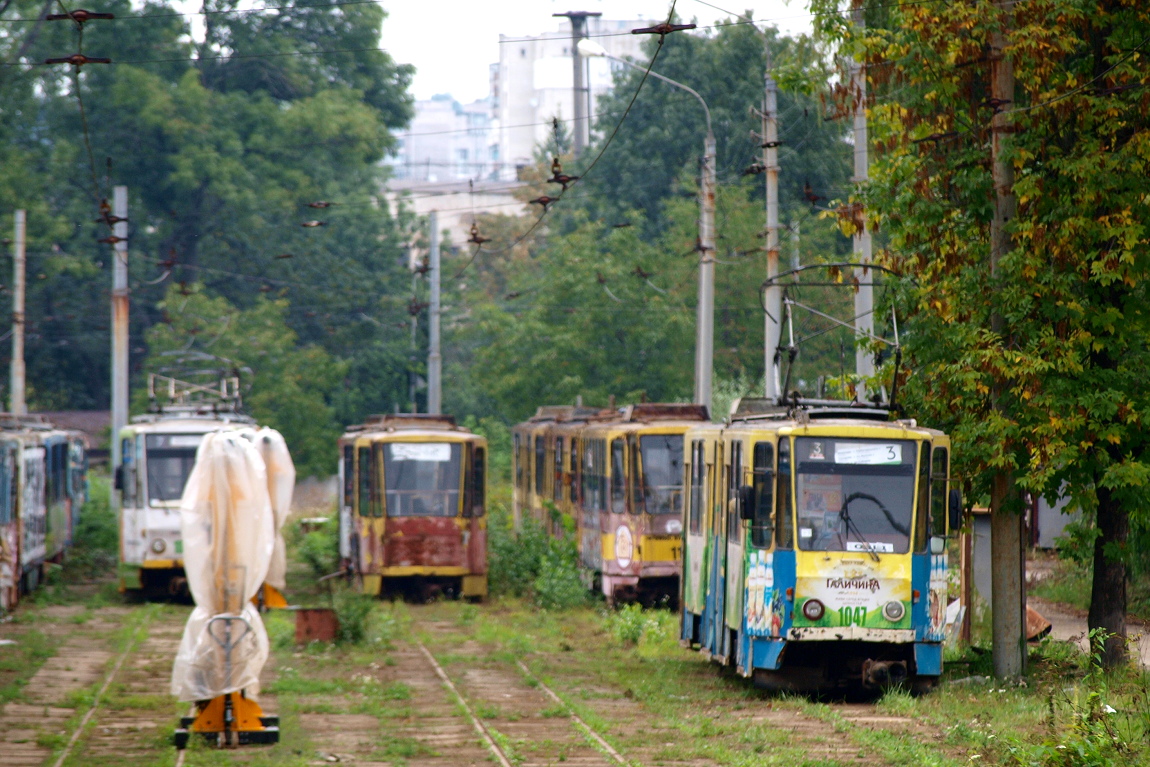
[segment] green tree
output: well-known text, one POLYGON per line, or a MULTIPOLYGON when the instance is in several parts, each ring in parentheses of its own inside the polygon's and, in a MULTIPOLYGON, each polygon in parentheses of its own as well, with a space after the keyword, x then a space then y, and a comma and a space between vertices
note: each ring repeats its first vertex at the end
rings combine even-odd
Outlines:
POLYGON ((922 411, 954 432, 958 466, 978 496, 989 492, 990 477, 1004 472, 1026 491, 1055 495, 1064 481, 1072 500, 1096 519, 1090 625, 1111 635, 1102 649, 1107 667, 1123 662, 1130 524, 1146 526, 1145 498, 1150 474, 1144 425, 1150 406, 1143 380, 1150 359, 1147 279, 1150 275, 1150 236, 1144 223, 1150 215, 1145 179, 1150 168, 1150 127, 1144 87, 1150 78, 1143 48, 1150 37, 1150 11, 1141 4, 1043 0, 1010 5, 1004 16, 991 2, 982 1, 941 7, 904 5, 889 10, 889 24, 873 32, 867 47, 889 80, 873 109, 875 141, 880 150, 865 199, 890 243, 883 262, 917 280, 903 284, 903 297, 912 314, 905 334, 915 374, 907 387, 922 411), (1016 176, 1017 216, 1008 224, 1013 245, 993 279, 988 268, 988 233, 994 197, 990 168, 991 119, 996 109, 1009 109, 1017 129, 1004 139, 1016 176), (1010 30, 1005 54, 1013 63, 1017 80, 1014 104, 989 104, 989 38, 999 29, 1010 30), (990 317, 996 311, 1005 319, 1003 332, 992 330, 990 317))
POLYGON ((261 424, 275 428, 284 435, 300 476, 329 476, 334 469, 335 455, 333 445, 341 430, 331 400, 346 372, 347 364, 334 359, 317 345, 298 346, 296 336, 286 325, 287 301, 260 298, 248 309, 238 309, 223 298, 210 296, 198 283, 183 289, 173 286, 158 306, 165 319, 148 330, 149 355, 146 361, 147 369, 180 377, 189 359, 194 359, 197 368, 219 366, 223 374, 239 373, 243 388, 245 409, 261 424))
MULTIPOLYGON (((150 2, 135 10, 126 0, 115 0, 99 9, 115 12, 115 21, 92 21, 84 28, 83 47, 90 56, 111 56, 115 63, 81 68, 33 66, 33 62, 74 52, 80 42, 71 22, 17 23, 15 19, 35 19, 50 7, 27 0, 14 0, 0 8, 0 47, 6 63, 23 54, 25 65, 2 68, 0 84, 0 212, 29 208, 28 368, 34 405, 101 407, 108 401, 107 368, 110 248, 95 241, 108 235, 107 225, 93 221, 112 183, 129 183, 131 334, 137 340, 162 316, 156 306, 172 283, 201 283, 239 308, 253 306, 262 295, 289 300, 286 319, 302 342, 320 344, 331 354, 352 360, 357 371, 395 356, 378 354, 379 326, 402 322, 407 295, 399 276, 411 216, 391 216, 377 198, 384 172, 377 163, 394 142, 387 129, 404 124, 411 114, 410 71, 376 48, 385 12, 377 5, 332 6, 291 3, 255 13, 231 3, 209 3, 204 43, 192 44, 188 17, 166 2, 150 2), (316 201, 335 201, 327 210, 306 207, 316 201), (322 220, 325 226, 300 227, 308 219, 322 220)), ((133 370, 140 371, 146 347, 134 343, 133 370)), ((344 396, 341 407, 368 406, 344 396)), ((390 398, 376 387, 371 402, 390 398)))

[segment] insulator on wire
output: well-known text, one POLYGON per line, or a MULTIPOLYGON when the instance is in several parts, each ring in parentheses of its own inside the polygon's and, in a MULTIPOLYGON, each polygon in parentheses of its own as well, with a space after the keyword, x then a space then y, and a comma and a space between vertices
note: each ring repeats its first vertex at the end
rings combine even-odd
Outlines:
POLYGON ((44 18, 49 21, 70 20, 81 25, 90 20, 111 20, 115 18, 115 14, 89 11, 85 9, 77 9, 67 13, 49 14, 44 18))
POLYGON ((470 237, 468 242, 478 245, 482 245, 482 244, 490 241, 490 238, 482 237, 479 232, 477 224, 473 223, 470 230, 470 237))
POLYGON ((664 39, 666 35, 674 32, 695 29, 697 25, 693 23, 687 24, 675 24, 664 22, 654 26, 642 28, 632 29, 630 33, 635 35, 644 34, 657 34, 660 38, 660 43, 664 39))
POLYGON ((110 58, 94 57, 89 57, 83 54, 78 53, 67 57, 55 58, 50 58, 45 60, 45 64, 53 65, 54 64, 69 64, 80 67, 86 64, 109 64, 113 62, 110 58))
POLYGON ((538 204, 543 207, 544 211, 548 210, 549 206, 558 200, 560 198, 554 198, 547 195, 542 195, 529 201, 530 204, 538 204))
POLYGON ((301 227, 308 228, 315 228, 324 226, 328 225, 326 221, 312 220, 301 223, 301 227))

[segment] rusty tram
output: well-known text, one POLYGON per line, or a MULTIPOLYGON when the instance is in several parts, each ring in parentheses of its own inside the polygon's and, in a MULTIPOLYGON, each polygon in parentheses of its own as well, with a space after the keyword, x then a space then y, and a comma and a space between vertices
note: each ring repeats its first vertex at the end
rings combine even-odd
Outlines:
POLYGON ((686 432, 686 482, 683 518, 685 548, 680 640, 768 689, 824 691, 853 686, 872 688, 904 683, 921 692, 933 686, 941 673, 947 594, 947 533, 959 525, 961 499, 949 476, 950 439, 940 431, 921 427, 912 419, 892 419, 888 410, 857 403, 797 400, 782 404, 759 400, 741 400, 726 424, 703 425, 686 432))
POLYGON ((0 414, 0 614, 12 610, 22 596, 36 588, 42 580, 48 563, 61 563, 73 541, 79 516, 88 494, 86 440, 80 432, 56 428, 36 415, 20 415, 0 414))
POLYGON ((452 415, 392 414, 371 417, 363 424, 350 427, 340 439, 339 479, 340 483, 339 544, 345 568, 367 595, 396 594, 425 600, 439 594, 479 600, 487 595, 487 535, 486 528, 487 442, 483 437, 456 425, 452 415))
POLYGON ((616 409, 599 409, 576 406, 544 406, 533 417, 513 427, 513 509, 516 521, 528 514, 558 534, 564 514, 574 522, 581 568, 589 588, 601 592, 608 600, 677 601, 682 557, 683 459, 683 433, 709 420, 706 409, 699 405, 643 403, 616 409))

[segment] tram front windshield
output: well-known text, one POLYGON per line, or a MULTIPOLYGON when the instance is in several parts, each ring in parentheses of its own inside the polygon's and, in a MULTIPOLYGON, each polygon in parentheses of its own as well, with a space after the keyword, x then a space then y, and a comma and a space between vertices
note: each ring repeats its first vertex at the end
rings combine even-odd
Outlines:
POLYGON ((188 478, 195 463, 196 453, 203 436, 202 434, 159 434, 146 436, 145 446, 146 451, 147 492, 150 503, 180 501, 188 478))
POLYGON ((444 443, 387 443, 384 448, 384 473, 386 512, 391 517, 455 517, 459 511, 460 483, 460 445, 444 443))
POLYGON ((643 487, 646 511, 652 514, 667 514, 680 515, 682 510, 683 456, 683 437, 679 435, 645 435, 640 437, 640 449, 642 460, 643 487))
POLYGON ((799 548, 804 550, 885 553, 904 553, 908 551, 913 513, 916 451, 914 442, 909 440, 872 440, 821 438, 798 438, 795 443, 797 528, 799 548))

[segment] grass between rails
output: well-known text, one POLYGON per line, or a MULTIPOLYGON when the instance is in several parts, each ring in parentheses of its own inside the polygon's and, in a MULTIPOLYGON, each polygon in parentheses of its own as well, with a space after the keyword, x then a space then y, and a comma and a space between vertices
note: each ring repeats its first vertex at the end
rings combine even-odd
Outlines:
MULTIPOLYGON (((1138 669, 1106 676, 1084 656, 1065 644, 1046 642, 1032 648, 1029 673, 1022 686, 1001 687, 990 681, 988 653, 956 653, 942 685, 932 694, 916 699, 901 691, 886 692, 868 716, 844 716, 839 705, 794 697, 768 697, 755 690, 748 681, 709 665, 677 645, 677 617, 665 612, 629 608, 616 612, 590 608, 548 612, 516 599, 504 599, 481 609, 478 616, 464 615, 463 606, 446 603, 429 607, 429 617, 452 625, 460 638, 494 646, 492 657, 521 658, 566 700, 567 704, 627 755, 642 755, 642 764, 702 759, 720 764, 831 764, 860 754, 879 763, 948 765, 969 762, 1027 765, 1150 764, 1150 680, 1138 669), (800 739, 783 722, 794 714, 825 724, 824 729, 800 727, 800 739), (811 760, 811 752, 828 748, 827 755, 811 760), (635 640, 635 623, 644 624, 635 640)), ((429 638, 451 663, 463 663, 441 636, 429 638)))

